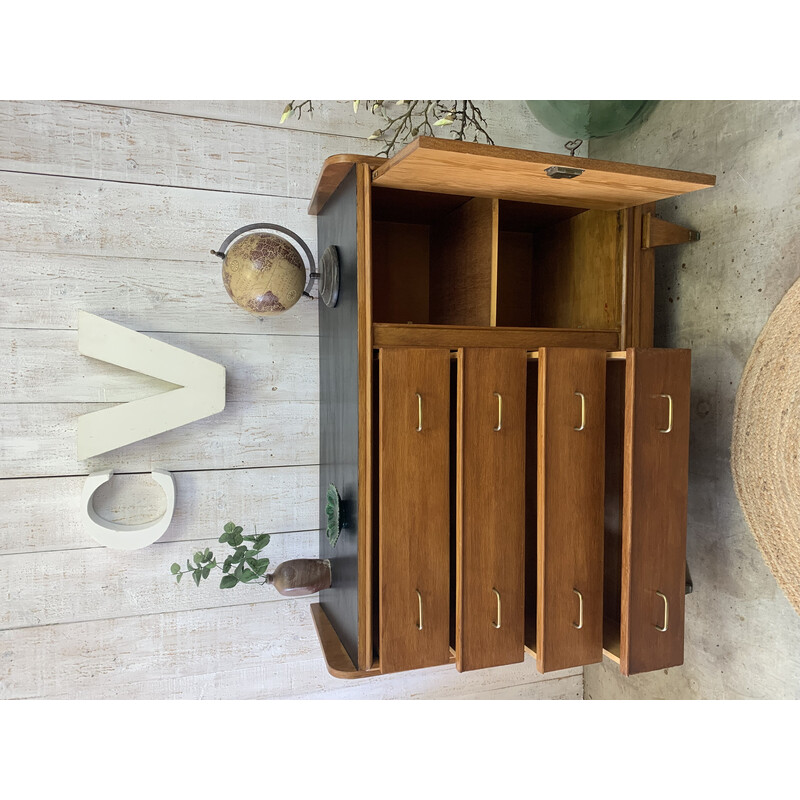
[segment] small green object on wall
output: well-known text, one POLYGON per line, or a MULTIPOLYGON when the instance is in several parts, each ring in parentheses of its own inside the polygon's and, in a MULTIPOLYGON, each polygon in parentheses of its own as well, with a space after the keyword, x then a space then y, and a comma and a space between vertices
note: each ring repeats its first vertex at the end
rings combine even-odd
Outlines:
POLYGON ((337 490, 333 484, 329 484, 326 497, 326 507, 327 527, 326 534, 332 548, 336 546, 341 529, 340 510, 340 497, 337 490))

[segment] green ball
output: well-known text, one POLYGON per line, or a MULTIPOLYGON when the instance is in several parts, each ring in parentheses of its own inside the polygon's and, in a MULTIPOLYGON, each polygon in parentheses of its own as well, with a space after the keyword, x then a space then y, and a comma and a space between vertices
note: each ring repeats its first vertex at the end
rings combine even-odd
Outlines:
POLYGON ((658 101, 644 100, 527 100, 526 103, 539 122, 551 132, 572 139, 580 138, 586 141, 615 134, 642 120, 658 101))

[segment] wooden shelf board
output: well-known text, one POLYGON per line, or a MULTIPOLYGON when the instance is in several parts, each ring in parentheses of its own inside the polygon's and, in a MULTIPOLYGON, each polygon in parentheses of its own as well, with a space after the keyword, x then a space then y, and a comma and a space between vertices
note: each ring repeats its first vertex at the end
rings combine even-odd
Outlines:
POLYGON ((451 349, 466 347, 513 347, 531 350, 546 346, 594 347, 614 351, 619 345, 619 332, 615 330, 595 330, 539 328, 486 327, 375 323, 373 327, 373 347, 447 347, 451 349))
POLYGON ((615 210, 652 202, 715 185, 715 177, 711 175, 656 168, 519 149, 425 137, 418 137, 393 157, 374 168, 373 185, 379 186, 532 202, 566 206, 615 210), (573 179, 553 179, 544 172, 551 165, 583 169, 583 174, 573 179))

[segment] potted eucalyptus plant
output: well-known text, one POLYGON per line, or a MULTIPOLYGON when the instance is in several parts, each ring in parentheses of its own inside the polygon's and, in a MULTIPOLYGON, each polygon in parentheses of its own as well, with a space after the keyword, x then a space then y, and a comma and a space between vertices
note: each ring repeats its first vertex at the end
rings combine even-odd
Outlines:
POLYGON ((185 571, 178 562, 171 565, 171 573, 179 584, 184 574, 191 574, 196 586, 200 585, 201 580, 208 579, 214 570, 219 570, 223 573, 220 583, 220 589, 230 589, 241 583, 259 583, 263 585, 271 585, 281 594, 287 596, 301 596, 313 594, 331 586, 330 561, 317 559, 295 559, 281 563, 273 573, 267 573, 271 560, 263 556, 262 552, 270 542, 270 534, 244 535, 242 527, 229 522, 224 527, 223 532, 218 541, 223 544, 227 544, 230 550, 221 566, 210 548, 195 552, 193 559, 187 559, 185 571))

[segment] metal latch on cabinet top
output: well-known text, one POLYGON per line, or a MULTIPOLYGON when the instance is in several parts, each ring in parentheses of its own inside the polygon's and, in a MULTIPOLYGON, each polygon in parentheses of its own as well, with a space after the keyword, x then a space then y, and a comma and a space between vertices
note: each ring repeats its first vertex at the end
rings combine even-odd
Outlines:
POLYGON ((544 171, 549 177, 557 179, 569 179, 577 177, 583 174, 584 170, 582 169, 559 166, 551 166, 544 171))

